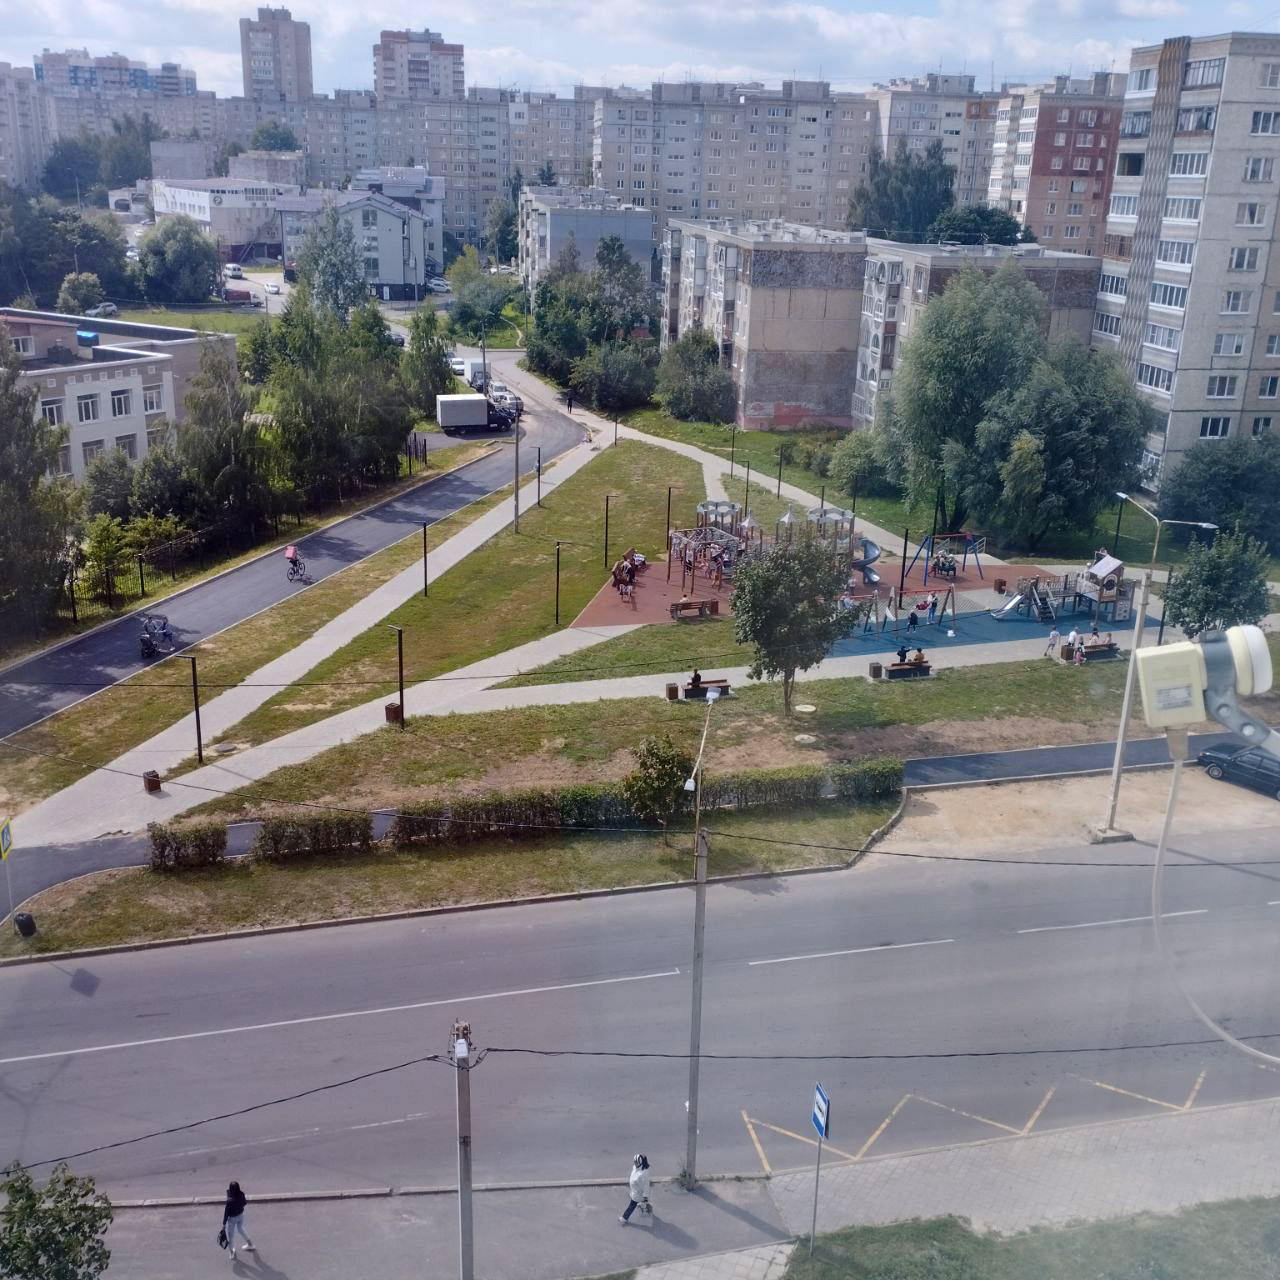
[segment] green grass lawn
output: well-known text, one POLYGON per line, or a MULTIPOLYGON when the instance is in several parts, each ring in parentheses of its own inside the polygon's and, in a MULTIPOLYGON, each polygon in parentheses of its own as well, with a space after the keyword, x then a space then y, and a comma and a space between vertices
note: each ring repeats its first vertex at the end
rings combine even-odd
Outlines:
MULTIPOLYGON (((519 535, 508 528, 432 584, 428 599, 415 598, 384 621, 404 627, 406 683, 415 683, 555 631, 554 611, 556 540, 561 539, 561 626, 567 625, 608 579, 603 557, 604 495, 610 493, 610 557, 615 559, 630 545, 654 559, 664 553, 667 483, 680 484, 672 521, 691 520, 694 506, 704 496, 701 471, 696 464, 652 446, 629 441, 602 454, 559 487, 545 495, 543 508, 531 507, 522 514, 519 535)), ((386 624, 379 623, 309 672, 307 688, 283 691, 224 735, 233 742, 262 742, 395 689, 397 649, 386 624)))
MULTIPOLYGON (((82 777, 96 763, 105 763, 181 718, 190 711, 190 677, 186 656, 175 656, 153 665, 131 679, 104 690, 0 744, 0 808, 15 813, 82 777), (65 758, 28 753, 24 748, 65 758)), ((421 556, 420 530, 396 544, 206 641, 187 652, 196 658, 205 700, 289 649, 421 556)), ((497 494, 473 504, 429 529, 428 544, 435 547, 504 496, 497 494)), ((444 469, 488 447, 470 443, 430 454, 434 466, 444 469)), ((278 540, 281 547, 322 524, 316 519, 278 540)), ((263 553, 260 546, 239 559, 248 559, 263 553)), ((210 574, 230 567, 230 560, 209 570, 210 574)))
POLYGON ((238 335, 250 332, 264 314, 262 308, 225 310, 211 309, 198 309, 190 310, 157 308, 127 309, 122 308, 117 318, 122 321, 158 325, 167 325, 218 332, 234 333, 238 335))
MULTIPOLYGON (((686 879, 691 875, 691 833, 687 824, 673 829, 669 844, 653 834, 557 835, 534 841, 496 841, 448 850, 385 850, 377 846, 372 854, 304 860, 282 865, 244 861, 169 875, 142 869, 103 872, 39 894, 28 907, 40 923, 33 943, 0 930, 0 955, 130 943, 152 939, 525 896, 686 879)), ((857 848, 892 814, 895 802, 855 806, 832 802, 807 808, 716 813, 708 865, 710 875, 814 866, 843 860, 839 855, 789 844, 769 844, 735 837, 756 836, 857 848)))
POLYGON ((1273 1280, 1280 1272, 1280 1200, 1259 1198, 1203 1205, 1167 1216, 1143 1214, 1109 1222, 1039 1230, 1011 1237, 979 1236, 958 1218, 915 1220, 882 1227, 852 1228, 818 1237, 812 1261, 805 1242, 795 1250, 784 1280, 1209 1280, 1273 1280))

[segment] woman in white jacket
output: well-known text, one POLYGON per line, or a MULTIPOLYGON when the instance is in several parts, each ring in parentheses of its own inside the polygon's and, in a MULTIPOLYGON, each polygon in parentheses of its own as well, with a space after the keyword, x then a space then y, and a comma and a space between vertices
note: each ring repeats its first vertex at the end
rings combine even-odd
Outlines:
POLYGON ((619 1222, 626 1225, 637 1207, 641 1207, 642 1213, 652 1214, 652 1208, 648 1196, 650 1177, 648 1159, 642 1154, 636 1154, 633 1158, 633 1165, 629 1179, 630 1200, 624 1212, 619 1218, 619 1222))

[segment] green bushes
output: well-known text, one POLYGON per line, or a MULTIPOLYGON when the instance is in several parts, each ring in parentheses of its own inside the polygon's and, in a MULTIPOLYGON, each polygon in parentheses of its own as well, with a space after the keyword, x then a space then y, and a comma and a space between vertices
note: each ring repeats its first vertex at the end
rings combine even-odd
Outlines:
POLYGON ((902 760, 894 757, 879 757, 835 766, 831 772, 836 798, 857 803, 886 798, 901 791, 904 777, 904 765, 902 760))
POLYGON ((702 789, 702 805, 704 809, 734 808, 753 808, 810 804, 822 799, 827 790, 827 767, 815 764, 793 766, 769 770, 756 770, 730 775, 704 777, 702 789))
POLYGON ((225 859, 227 840, 227 827, 221 823, 209 821, 180 827, 172 824, 151 823, 147 829, 151 844, 150 867, 156 871, 172 871, 212 865, 225 859))
POLYGON ((277 814, 263 820, 258 836, 250 852, 252 857, 273 862, 283 862, 296 858, 356 851, 369 852, 373 842, 371 814, 313 813, 277 814))

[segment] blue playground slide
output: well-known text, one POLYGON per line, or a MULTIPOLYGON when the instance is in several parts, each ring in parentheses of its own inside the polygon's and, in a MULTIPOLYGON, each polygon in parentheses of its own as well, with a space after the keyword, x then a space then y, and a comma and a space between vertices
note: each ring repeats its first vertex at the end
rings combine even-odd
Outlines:
POLYGON ((851 565, 851 570, 861 570, 865 586, 877 586, 881 580, 879 573, 868 567, 881 557, 882 552, 880 546, 864 536, 862 540, 863 556, 862 560, 854 560, 851 565))

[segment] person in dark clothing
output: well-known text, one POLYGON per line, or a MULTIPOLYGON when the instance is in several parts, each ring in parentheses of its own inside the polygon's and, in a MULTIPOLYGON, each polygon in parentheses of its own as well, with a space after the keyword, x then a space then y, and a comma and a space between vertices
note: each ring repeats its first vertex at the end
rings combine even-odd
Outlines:
POLYGON ((571 392, 566 395, 567 412, 571 413, 573 408, 573 395, 571 392))
POLYGON ((254 1251, 255 1247, 245 1231, 244 1224, 244 1217, 247 1199, 238 1182, 232 1181, 228 1187, 224 1209, 223 1226, 231 1259, 236 1259, 236 1233, 243 1239, 245 1250, 254 1251))
POLYGON ((908 659, 908 647, 904 642, 897 651, 897 656, 899 664, 905 664, 908 659))
POLYGON ((702 677, 700 671, 695 668, 692 673, 690 680, 690 686, 694 688, 699 688, 702 683, 702 677))
POLYGON ((908 616, 907 623, 908 633, 915 632, 919 624, 919 619, 917 614, 913 608, 908 616))

